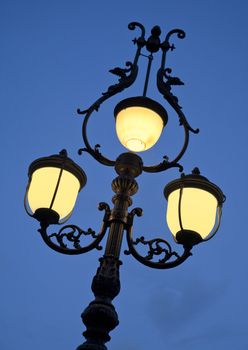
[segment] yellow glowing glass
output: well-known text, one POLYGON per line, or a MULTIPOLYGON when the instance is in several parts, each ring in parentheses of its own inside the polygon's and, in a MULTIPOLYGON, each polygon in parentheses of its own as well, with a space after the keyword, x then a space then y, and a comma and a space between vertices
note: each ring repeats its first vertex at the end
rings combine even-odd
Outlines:
POLYGON ((146 150, 152 147, 158 140, 160 136, 163 129, 164 124, 162 119, 159 114, 148 108, 134 106, 136 107, 129 107, 121 110, 116 117, 116 129, 117 135, 122 145, 131 151, 136 152, 141 152, 146 150))
POLYGON ((45 167, 37 169, 33 174, 30 185, 28 191, 27 197, 29 205, 33 213, 40 208, 49 208, 57 212, 60 217, 60 221, 69 215, 73 210, 80 187, 79 180, 71 173, 65 170, 62 171, 62 175, 59 184, 57 192, 53 203, 52 203, 54 195, 58 181, 61 169, 54 167, 45 167))
MULTIPOLYGON (((183 188, 182 196, 181 201, 181 216, 183 229, 188 230, 194 231, 200 234, 203 239, 207 237, 214 227, 215 226, 217 205, 218 205, 217 200, 214 195, 204 190, 196 188, 183 188)), ((167 222, 170 230, 174 236, 181 230, 179 219, 179 202, 180 190, 178 189, 169 194, 168 198, 167 217, 167 222)))

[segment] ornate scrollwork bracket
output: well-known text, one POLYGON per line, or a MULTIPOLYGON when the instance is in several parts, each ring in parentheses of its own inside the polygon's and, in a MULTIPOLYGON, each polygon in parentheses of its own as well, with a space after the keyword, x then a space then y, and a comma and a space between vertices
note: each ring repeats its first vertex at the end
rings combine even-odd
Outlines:
POLYGON ((102 96, 95 101, 88 109, 84 110, 77 109, 77 113, 80 115, 85 115, 82 128, 82 134, 85 145, 84 148, 79 149, 78 153, 87 152, 100 163, 109 166, 115 166, 115 161, 111 160, 104 156, 102 154, 99 150, 101 146, 98 144, 91 148, 88 138, 87 133, 88 120, 94 111, 98 111, 102 103, 118 93, 126 89, 132 85, 135 81, 137 77, 138 73, 138 65, 137 65, 141 50, 143 46, 145 31, 144 27, 140 24, 135 22, 131 22, 128 27, 130 30, 134 30, 138 26, 141 30, 141 35, 137 41, 137 48, 135 56, 133 62, 129 61, 126 62, 126 68, 116 67, 108 71, 115 75, 119 78, 117 83, 109 87, 106 91, 102 93, 102 96))
POLYGON ((191 251, 191 247, 184 247, 184 253, 180 256, 177 252, 173 251, 171 245, 165 240, 161 238, 155 238, 150 240, 146 240, 143 236, 134 240, 132 236, 132 230, 133 220, 135 215, 140 216, 142 215, 142 208, 135 208, 130 212, 127 230, 127 236, 128 250, 123 251, 127 255, 131 255, 140 262, 145 265, 153 268, 160 269, 167 269, 175 267, 183 263, 188 257, 192 255, 191 251), (141 255, 136 248, 138 245, 149 248, 145 255, 141 255), (173 257, 177 258, 171 261, 170 261, 173 257))
MULTIPOLYGON (((148 246, 148 252, 144 259, 148 261, 152 261, 153 260, 155 256, 159 256, 163 255, 161 259, 161 256, 158 261, 160 263, 164 263, 169 260, 172 256, 179 258, 179 256, 176 252, 172 251, 170 244, 166 241, 160 238, 157 238, 149 240, 145 240, 144 236, 139 237, 141 238, 136 238, 136 240, 132 241, 132 245, 136 246, 141 243, 142 245, 147 246, 148 246)), ((125 251, 126 255, 127 255, 132 253, 129 251, 125 251)))
POLYGON ((57 233, 52 233, 50 234, 47 232, 48 224, 43 222, 40 223, 40 227, 39 231, 44 241, 49 247, 58 252, 69 255, 76 255, 85 253, 93 249, 101 250, 102 248, 99 244, 103 238, 110 224, 109 219, 111 212, 108 203, 101 202, 99 205, 99 210, 105 210, 105 214, 103 220, 102 226, 98 234, 90 228, 86 231, 82 229, 76 225, 66 225, 61 228, 57 233), (94 240, 86 246, 82 246, 81 243, 82 239, 87 236, 90 236, 94 240))
POLYGON ((92 148, 88 140, 87 131, 88 121, 90 117, 94 111, 98 111, 102 103, 111 97, 122 91, 132 85, 136 79, 138 72, 138 66, 129 61, 125 63, 128 68, 123 68, 117 67, 110 70, 111 73, 119 77, 118 83, 112 85, 108 88, 106 92, 102 93, 102 96, 89 107, 89 109, 82 111, 78 108, 78 114, 85 115, 82 128, 82 134, 85 145, 84 148, 79 149, 78 153, 81 155, 83 151, 88 153, 100 163, 109 166, 114 166, 116 161, 111 160, 104 156, 102 154, 99 149, 101 146, 98 144, 93 147, 92 148))
MULTIPOLYGON (((177 156, 171 160, 166 154, 160 163, 155 165, 143 166, 143 171, 152 173, 165 171, 170 168, 178 167, 181 172, 183 169, 179 162, 188 147, 189 137, 189 132, 198 133, 199 129, 193 129, 189 124, 183 112, 181 107, 178 103, 178 99, 171 91, 173 86, 185 84, 177 77, 174 77, 169 74, 173 71, 169 68, 165 68, 166 56, 168 51, 173 51, 176 47, 169 42, 171 38, 175 33, 179 39, 185 38, 185 32, 180 29, 173 29, 166 34, 164 41, 160 40, 161 30, 159 26, 154 26, 151 31, 151 34, 146 40, 145 35, 145 29, 143 25, 137 22, 131 22, 127 27, 131 30, 140 29, 140 36, 132 41, 137 47, 133 61, 126 61, 126 68, 116 67, 108 71, 118 77, 118 82, 110 86, 88 109, 82 110, 78 109, 77 114, 84 115, 84 119, 82 127, 82 134, 85 146, 84 148, 79 149, 78 153, 87 152, 99 162, 107 166, 115 166, 115 161, 108 158, 101 153, 99 143, 92 147, 89 142, 87 134, 88 121, 94 111, 98 111, 102 103, 118 93, 130 87, 136 80, 138 73, 138 62, 142 49, 146 49, 150 54, 149 58, 158 51, 162 51, 162 56, 161 65, 157 73, 157 86, 159 91, 176 112, 178 116, 180 125, 184 127, 184 140, 183 145, 177 156)), ((147 79, 150 78, 148 73, 147 79)))

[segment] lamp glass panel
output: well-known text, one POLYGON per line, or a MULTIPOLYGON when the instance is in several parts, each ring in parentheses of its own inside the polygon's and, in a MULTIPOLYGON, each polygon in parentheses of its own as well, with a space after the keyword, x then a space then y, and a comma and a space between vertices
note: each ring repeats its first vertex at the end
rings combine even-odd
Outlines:
POLYGON ((80 184, 78 179, 74 175, 67 171, 63 170, 59 185, 55 199, 53 204, 51 208, 50 208, 51 204, 55 191, 58 181, 61 169, 53 167, 45 167, 37 169, 33 174, 30 185, 28 191, 28 202, 31 209, 33 213, 40 208, 49 208, 57 212, 59 215, 61 220, 70 214, 74 207, 78 193, 80 188, 80 184))
POLYGON ((144 151, 152 147, 158 140, 160 136, 163 129, 163 121, 161 117, 157 113, 150 109, 143 107, 128 107, 128 108, 121 110, 118 114, 116 118, 116 129, 117 135, 122 145, 131 151, 135 152, 139 152, 144 151))
MULTIPOLYGON (((204 190, 196 188, 183 188, 182 196, 181 201, 181 216, 183 229, 187 230, 191 230, 196 232, 200 234, 203 239, 207 237, 212 230, 215 224, 217 207, 218 206, 217 199, 210 193, 204 190)), ((166 217, 169 228, 174 236, 176 236, 177 232, 181 230, 179 219, 179 203, 180 191, 179 189, 172 192, 168 197, 167 217, 166 217)))

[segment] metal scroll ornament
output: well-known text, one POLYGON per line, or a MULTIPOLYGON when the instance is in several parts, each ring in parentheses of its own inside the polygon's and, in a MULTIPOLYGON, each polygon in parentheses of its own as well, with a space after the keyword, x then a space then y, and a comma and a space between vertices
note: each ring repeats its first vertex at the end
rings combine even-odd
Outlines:
POLYGON ((127 239, 128 249, 123 252, 127 255, 131 255, 142 264, 152 268, 159 269, 169 269, 177 266, 183 263, 186 259, 192 255, 191 250, 192 247, 188 246, 189 247, 184 246, 184 250, 181 256, 177 252, 173 251, 171 245, 165 240, 161 238, 155 238, 147 241, 143 235, 139 238, 133 239, 132 231, 133 223, 134 216, 142 216, 142 208, 134 208, 129 214, 129 224, 126 231, 127 239), (145 255, 138 251, 139 246, 146 248, 147 252, 145 255))
POLYGON ((161 31, 160 27, 156 26, 152 29, 150 37, 145 40, 145 29, 143 25, 137 22, 131 22, 127 27, 131 30, 140 29, 141 32, 139 37, 134 39, 133 42, 137 48, 133 61, 126 61, 126 68, 116 67, 108 71, 118 77, 118 82, 110 86, 88 109, 83 110, 77 109, 78 115, 84 115, 84 119, 82 127, 82 136, 86 147, 79 149, 79 154, 86 152, 88 153, 99 162, 107 166, 115 166, 115 161, 108 158, 101 153, 99 143, 92 147, 88 139, 87 132, 88 122, 93 113, 98 111, 103 102, 115 95, 130 87, 136 80, 139 69, 138 64, 140 56, 144 56, 148 57, 148 65, 145 83, 143 96, 146 96, 147 87, 148 83, 153 56, 155 52, 162 51, 161 65, 157 72, 157 86, 158 90, 175 111, 179 119, 179 125, 183 127, 184 131, 184 140, 183 145, 177 156, 171 160, 165 155, 161 163, 155 165, 149 166, 144 165, 142 169, 146 172, 160 172, 176 166, 182 172, 182 166, 178 163, 184 154, 188 146, 190 132, 194 133, 198 133, 200 129, 193 129, 188 122, 178 102, 178 98, 171 91, 173 86, 184 84, 180 78, 171 76, 172 68, 165 67, 167 52, 175 49, 175 45, 170 43, 171 36, 176 35, 180 39, 185 38, 185 32, 179 29, 169 31, 164 40, 160 40, 161 31), (143 54, 142 49, 146 50, 150 53, 149 56, 143 54))
POLYGON ((99 233, 97 233, 90 228, 88 230, 84 230, 77 226, 73 224, 64 226, 56 233, 48 233, 47 230, 49 225, 43 222, 40 223, 40 227, 39 231, 44 241, 49 247, 58 252, 69 255, 76 255, 80 254, 85 253, 93 249, 101 250, 102 248, 100 245, 101 240, 103 239, 110 224, 109 218, 111 213, 108 203, 101 202, 98 207, 100 211, 104 210, 105 214, 103 219, 102 226, 99 233), (93 240, 87 245, 83 245, 83 239, 88 236, 93 240))
MULTIPOLYGON (((167 262, 170 258, 174 256, 178 258, 179 258, 179 256, 176 252, 172 251, 170 244, 166 241, 160 238, 157 238, 149 240, 145 240, 144 236, 140 236, 142 237, 138 238, 134 241, 132 241, 133 246, 136 246, 140 244, 148 247, 148 252, 146 256, 144 256, 144 259, 148 261, 153 261, 154 257, 159 257, 158 261, 159 263, 163 263, 167 262)), ((125 254, 131 254, 131 253, 128 249, 127 251, 126 249, 125 254)))
MULTIPOLYGON (((134 239, 132 233, 134 217, 142 215, 142 208, 128 209, 132 204, 132 197, 138 190, 138 184, 136 178, 144 171, 150 173, 161 172, 173 167, 184 170, 179 163, 188 146, 190 133, 198 133, 199 129, 193 129, 188 122, 182 110, 177 97, 172 92, 173 86, 180 86, 184 84, 180 78, 172 75, 172 69, 166 66, 166 58, 168 51, 172 51, 176 48, 170 41, 172 36, 176 34, 179 39, 185 38, 185 32, 179 29, 175 29, 168 32, 163 41, 160 39, 161 33, 160 27, 156 26, 152 28, 150 36, 146 39, 144 26, 137 22, 132 22, 127 26, 131 30, 139 29, 140 35, 132 41, 137 48, 133 61, 127 61, 124 68, 116 67, 109 71, 119 79, 116 83, 111 85, 90 107, 84 110, 78 109, 78 114, 83 115, 82 135, 85 146, 78 153, 87 152, 100 163, 107 166, 114 166, 117 176, 112 182, 112 189, 115 194, 112 198, 112 210, 106 202, 99 203, 99 210, 104 211, 101 228, 97 234, 92 228, 85 230, 73 224, 63 226, 56 232, 50 232, 50 225, 59 224, 59 215, 52 206, 58 191, 64 170, 72 174, 81 184, 80 190, 86 183, 86 176, 83 170, 67 157, 66 151, 62 151, 59 155, 41 158, 31 164, 30 181, 37 170, 49 167, 54 167, 60 169, 52 199, 47 206, 36 209, 31 216, 40 222, 39 231, 44 242, 52 249, 63 254, 72 255, 82 254, 94 249, 102 249, 100 244, 106 234, 107 238, 104 254, 100 259, 100 264, 92 282, 92 289, 95 299, 86 307, 81 316, 86 328, 84 332, 85 342, 78 346, 76 350, 107 350, 105 343, 111 339, 109 334, 119 323, 118 316, 112 301, 120 292, 119 268, 121 264, 120 257, 123 238, 125 232, 128 247, 124 254, 131 255, 142 264, 152 268, 161 269, 168 269, 173 268, 181 264, 192 255, 191 250, 193 246, 203 240, 193 241, 198 233, 183 228, 181 216, 181 201, 179 206, 180 231, 176 235, 176 242, 182 245, 182 254, 175 252, 167 241, 162 238, 147 239, 143 236, 134 239), (184 129, 184 139, 181 149, 175 158, 171 160, 166 154, 159 164, 146 166, 138 155, 133 152, 124 152, 114 160, 109 159, 100 152, 100 145, 91 146, 87 134, 88 122, 93 113, 98 111, 102 104, 112 97, 133 85, 137 78, 139 69, 138 63, 140 56, 146 56, 148 62, 142 98, 149 100, 146 96, 153 59, 153 55, 158 52, 162 52, 161 63, 156 75, 158 91, 177 114, 180 126, 184 129), (143 54, 144 50, 148 51, 148 55, 143 54)), ((220 189, 205 178, 199 175, 199 170, 195 169, 192 175, 187 176, 183 175, 181 179, 174 180, 166 186, 166 195, 180 189, 180 202, 182 197, 181 185, 186 186, 186 179, 190 180, 190 187, 208 191, 216 197, 219 204, 219 218, 216 228, 210 238, 216 233, 220 223, 221 207, 225 197, 220 189)), ((71 190, 72 186, 68 185, 62 200, 63 204, 71 190)), ((41 186, 36 185, 40 191, 41 186)), ((148 108, 152 107, 150 102, 148 108)))

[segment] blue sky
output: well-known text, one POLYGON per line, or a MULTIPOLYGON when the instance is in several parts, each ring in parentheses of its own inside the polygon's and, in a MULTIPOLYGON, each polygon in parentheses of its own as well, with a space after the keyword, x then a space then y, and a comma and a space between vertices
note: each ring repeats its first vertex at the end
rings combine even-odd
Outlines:
MULTIPOLYGON (((90 285, 101 255, 98 251, 75 257, 65 256, 52 251, 43 244, 37 232, 38 224, 26 215, 23 206, 28 166, 36 158, 56 153, 65 147, 71 157, 87 172, 88 184, 79 196, 75 210, 70 222, 85 228, 91 227, 96 230, 100 227, 102 217, 96 207, 101 200, 111 203, 112 192, 110 184, 115 175, 113 169, 101 166, 87 155, 77 156, 77 149, 83 146, 81 135, 81 119, 76 114, 76 108, 86 108, 117 80, 107 71, 132 59, 135 49, 131 41, 137 34, 126 29, 129 22, 138 21, 144 24, 148 34, 154 25, 160 25, 163 34, 176 27, 186 30, 186 39, 173 41, 177 49, 168 56, 168 64, 186 84, 174 90, 191 125, 200 128, 200 134, 191 136, 188 150, 181 162, 187 173, 198 165, 203 174, 222 188, 227 197, 220 231, 214 239, 195 248, 192 257, 180 267, 166 271, 157 271, 144 267, 130 256, 122 256, 121 278, 122 290, 115 302, 121 325, 111 334, 112 340, 108 345, 109 349, 147 350, 153 347, 157 349, 191 350, 228 349, 244 350, 248 348, 247 301, 248 286, 247 277, 247 113, 246 109, 247 93, 248 31, 247 20, 248 6, 246 1, 181 0, 175 1, 82 1, 11 1, 1 1, 0 15, 1 79, 1 129, 2 169, 1 174, 2 230, 0 267, 2 284, 0 294, 0 346, 1 350, 32 349, 75 349, 82 341, 81 334, 84 328, 79 315, 92 299, 90 285)), ((159 236, 172 241, 165 219, 166 204, 163 195, 164 186, 179 175, 177 170, 172 169, 162 174, 142 174, 139 180, 139 193, 134 196, 134 205, 144 207, 144 216, 135 220, 134 233, 137 237, 143 235, 150 238, 159 236)), ((140 94, 142 90, 142 78, 130 90, 106 104, 90 122, 90 136, 93 144, 100 143, 105 153, 114 158, 124 150, 118 143, 115 133, 113 108, 121 98, 140 94)), ((182 134, 174 114, 156 91, 152 78, 147 95, 163 103, 169 114, 169 123, 158 143, 143 159, 148 163, 160 161, 164 154, 174 155, 180 147, 182 134)), ((155 59, 153 74, 158 63, 155 59)))

